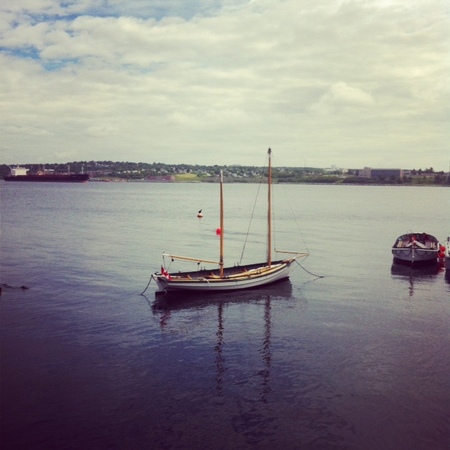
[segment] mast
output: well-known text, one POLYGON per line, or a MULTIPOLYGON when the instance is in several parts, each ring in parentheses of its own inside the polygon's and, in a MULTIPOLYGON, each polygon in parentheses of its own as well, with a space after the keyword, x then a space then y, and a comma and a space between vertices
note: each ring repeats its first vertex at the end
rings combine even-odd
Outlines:
POLYGON ((223 259, 224 253, 224 231, 223 224, 224 226, 223 195, 223 173, 224 172, 220 171, 220 252, 219 259, 220 277, 223 278, 224 274, 224 263, 223 259))
POLYGON ((268 244, 267 251, 267 265, 271 268, 272 257, 271 253, 272 243, 272 223, 271 219, 272 219, 271 215, 272 215, 271 211, 272 205, 271 206, 272 196, 272 177, 271 156, 272 152, 270 147, 268 150, 268 218, 267 216, 268 222, 268 235, 267 246, 268 244))

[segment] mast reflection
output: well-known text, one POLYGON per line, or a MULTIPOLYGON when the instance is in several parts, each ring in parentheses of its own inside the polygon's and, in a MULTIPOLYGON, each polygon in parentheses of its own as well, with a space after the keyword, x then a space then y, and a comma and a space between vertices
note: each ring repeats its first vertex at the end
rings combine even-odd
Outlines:
POLYGON ((259 398, 262 402, 267 403, 269 395, 272 391, 271 382, 272 349, 271 345, 272 333, 272 299, 292 298, 292 285, 288 282, 274 287, 272 292, 267 293, 268 288, 234 295, 231 300, 225 299, 223 295, 217 294, 211 295, 206 298, 202 296, 198 297, 194 296, 176 299, 158 298, 152 305, 153 314, 159 316, 159 323, 161 330, 165 331, 177 317, 176 311, 186 311, 190 310, 197 315, 200 310, 204 312, 211 308, 217 308, 216 316, 217 320, 214 345, 212 351, 214 358, 215 382, 216 394, 223 398, 226 379, 225 375, 227 371, 226 358, 226 352, 225 307, 234 304, 243 303, 264 306, 261 319, 262 331, 258 350, 260 369, 256 373, 260 380, 259 398))
POLYGON ((261 372, 262 378, 262 386, 261 397, 263 402, 266 403, 267 401, 267 395, 271 392, 270 383, 271 352, 271 299, 268 295, 265 302, 264 315, 264 335, 262 351, 262 359, 264 368, 261 372))
POLYGON ((223 376, 226 369, 224 364, 223 351, 224 328, 223 323, 223 303, 221 302, 218 306, 218 329, 216 335, 217 339, 217 343, 215 346, 215 353, 216 375, 216 389, 218 396, 223 396, 222 386, 223 388, 223 376))

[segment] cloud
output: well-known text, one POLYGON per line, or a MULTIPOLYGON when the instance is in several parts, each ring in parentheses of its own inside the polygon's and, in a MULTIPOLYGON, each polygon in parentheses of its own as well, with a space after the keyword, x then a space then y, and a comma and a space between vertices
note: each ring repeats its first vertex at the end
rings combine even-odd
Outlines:
POLYGON ((57 150, 62 148, 81 159, 100 159, 229 164, 259 164, 255 157, 270 145, 280 153, 279 164, 302 165, 305 159, 318 166, 399 165, 408 155, 418 159, 414 166, 448 167, 449 153, 448 17, 443 0, 432 0, 426 5, 418 1, 339 1, 311 0, 218 1, 208 0, 144 2, 138 1, 56 1, 33 0, 1 6, 0 113, 4 119, 1 130, 5 162, 21 162, 63 155, 57 150))
POLYGON ((372 96, 358 88, 350 86, 343 82, 338 82, 330 87, 321 97, 318 102, 312 105, 311 110, 326 113, 332 113, 349 108, 356 109, 366 108, 372 106, 374 103, 372 96))

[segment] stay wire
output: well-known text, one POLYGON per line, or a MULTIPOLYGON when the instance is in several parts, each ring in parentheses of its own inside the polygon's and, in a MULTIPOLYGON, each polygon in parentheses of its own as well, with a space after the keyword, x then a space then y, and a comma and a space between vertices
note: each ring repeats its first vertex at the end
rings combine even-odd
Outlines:
POLYGON ((306 242, 300 226, 297 217, 294 212, 293 208, 292 203, 289 199, 288 193, 287 193, 285 184, 283 184, 283 188, 285 193, 285 199, 286 197, 289 201, 287 202, 291 213, 291 215, 296 225, 298 232, 299 233, 306 250, 307 250, 308 254, 310 253, 309 250, 308 246, 306 242))
MULTIPOLYGON (((297 228, 298 232, 300 235, 304 246, 309 256, 310 251, 306 242, 303 234, 300 227, 297 217, 294 212, 292 205, 292 204, 289 200, 288 203, 291 212, 292 218, 293 218, 297 228)), ((312 272, 308 270, 296 259, 296 263, 306 272, 312 276, 313 276, 320 279, 325 277, 325 275, 319 275, 312 272)), ((282 185, 285 193, 285 198, 289 199, 289 196, 287 194, 286 189, 286 185, 282 185)))
MULTIPOLYGON (((255 211, 257 203, 258 203, 259 195, 263 179, 264 178, 260 177, 260 181, 258 185, 257 193, 253 207, 252 213, 250 219, 249 224, 244 242, 240 260, 239 263, 241 266, 243 258, 250 231, 250 230, 254 216, 255 211)), ((267 165, 268 157, 267 155, 266 157, 266 161, 264 165, 267 165)))

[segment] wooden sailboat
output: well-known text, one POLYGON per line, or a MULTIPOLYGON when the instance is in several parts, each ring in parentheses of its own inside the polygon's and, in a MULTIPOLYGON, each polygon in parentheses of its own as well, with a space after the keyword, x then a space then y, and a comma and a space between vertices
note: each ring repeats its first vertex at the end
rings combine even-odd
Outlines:
POLYGON ((271 151, 269 147, 268 154, 268 206, 267 221, 268 225, 267 234, 267 260, 260 263, 224 268, 224 223, 223 190, 223 174, 220 175, 220 248, 219 261, 213 261, 180 256, 164 254, 173 260, 181 260, 194 261, 198 263, 217 264, 219 268, 212 270, 203 269, 189 272, 176 272, 170 273, 162 266, 160 272, 156 272, 153 276, 160 290, 166 292, 181 292, 185 291, 202 292, 231 291, 264 286, 289 277, 292 266, 298 257, 307 257, 307 253, 287 251, 278 252, 291 255, 288 258, 272 261, 272 178, 271 151))

